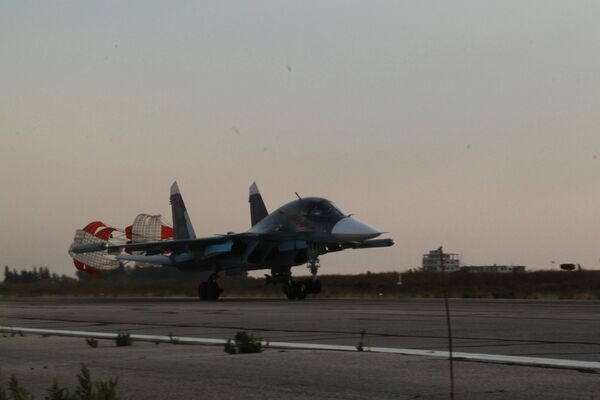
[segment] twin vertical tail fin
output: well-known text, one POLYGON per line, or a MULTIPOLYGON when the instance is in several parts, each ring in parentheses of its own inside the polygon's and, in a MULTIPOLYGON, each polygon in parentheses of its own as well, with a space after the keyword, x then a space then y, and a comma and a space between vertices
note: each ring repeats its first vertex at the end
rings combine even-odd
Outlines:
POLYGON ((170 200, 172 211, 173 228, 174 234, 174 239, 192 239, 196 238, 195 232, 192 225, 179 189, 177 182, 174 182, 171 187, 170 194, 170 200))
POLYGON ((254 182, 249 189, 249 198, 251 218, 251 222, 252 226, 254 226, 268 215, 268 212, 265 205, 256 183, 254 182))
MULTIPOLYGON (((181 195, 177 182, 174 182, 171 187, 170 201, 172 210, 173 230, 174 239, 191 239, 196 238, 195 232, 186 209, 185 204, 181 195)), ((267 209, 256 184, 254 183, 250 186, 249 193, 249 198, 251 217, 251 224, 254 226, 268 215, 267 209)))

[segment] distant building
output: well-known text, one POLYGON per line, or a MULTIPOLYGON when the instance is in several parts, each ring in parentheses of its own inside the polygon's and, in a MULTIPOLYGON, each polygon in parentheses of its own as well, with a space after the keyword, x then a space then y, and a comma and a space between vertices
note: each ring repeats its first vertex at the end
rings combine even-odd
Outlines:
POLYGON ((477 266, 464 266, 460 267, 460 272, 470 272, 479 273, 483 272, 494 273, 514 273, 525 272, 526 268, 525 266, 507 265, 497 265, 493 265, 477 266))
POLYGON ((442 272, 442 259, 443 261, 444 269, 448 272, 455 272, 460 270, 460 264, 459 255, 454 253, 443 253, 443 256, 441 258, 440 255, 439 250, 432 250, 427 254, 423 254, 422 265, 422 272, 442 272))
POLYGON ((525 266, 517 265, 501 265, 463 266, 460 265, 459 255, 455 253, 443 253, 442 259, 440 256, 439 250, 431 250, 426 254, 423 255, 422 264, 422 272, 442 272, 442 261, 446 272, 464 272, 481 273, 485 272, 490 273, 514 273, 525 272, 526 268, 525 266))

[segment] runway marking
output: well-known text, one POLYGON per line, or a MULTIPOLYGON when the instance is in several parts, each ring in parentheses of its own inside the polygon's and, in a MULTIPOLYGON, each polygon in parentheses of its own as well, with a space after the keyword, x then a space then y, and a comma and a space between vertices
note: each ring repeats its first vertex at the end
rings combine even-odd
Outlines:
MULTIPOLYGON (((142 328, 128 328, 131 329, 143 329, 147 327, 188 328, 200 328, 255 331, 260 332, 279 332, 301 334, 309 333, 320 334, 337 334, 346 335, 350 332, 335 330, 291 329, 279 328, 265 328, 253 326, 219 325, 197 323, 191 324, 172 324, 156 322, 149 323, 139 322, 130 322, 133 324, 142 328)), ((486 340, 506 343, 506 346, 524 345, 531 344, 552 344, 585 345, 600 346, 600 341, 592 342, 588 341, 528 339, 518 338, 484 337, 474 337, 454 336, 454 340, 477 341, 486 340)), ((21 316, 10 315, 9 318, 22 320, 49 323, 63 322, 103 326, 111 324, 126 324, 131 323, 128 321, 104 321, 100 322, 96 320, 63 318, 45 318, 21 316)), ((368 336, 373 337, 411 338, 430 339, 447 339, 446 336, 432 335, 393 334, 384 332, 370 331, 368 336)))
MULTIPOLYGON (((600 373, 600 362, 518 356, 457 352, 453 352, 453 358, 457 360, 490 363, 529 366, 534 367, 568 369, 587 372, 600 373)), ((15 334, 32 334, 54 336, 78 337, 104 339, 115 339, 119 333, 113 333, 82 331, 45 329, 0 326, 0 332, 15 334)), ((135 341, 143 341, 147 342, 196 345, 225 345, 225 339, 151 335, 131 334, 130 338, 135 341)), ((306 343, 282 342, 263 341, 269 348, 284 349, 359 352, 355 346, 306 343)), ((448 358, 450 354, 446 351, 413 349, 376 347, 366 347, 363 352, 381 353, 442 358, 448 358)))

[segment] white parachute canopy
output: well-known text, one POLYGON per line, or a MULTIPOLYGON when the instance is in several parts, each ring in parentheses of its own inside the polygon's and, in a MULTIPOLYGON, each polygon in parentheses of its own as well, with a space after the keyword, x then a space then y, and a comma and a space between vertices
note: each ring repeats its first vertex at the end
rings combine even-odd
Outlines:
MULTIPOLYGON (((156 241, 172 239, 173 237, 173 228, 166 224, 160 215, 138 214, 135 218, 133 224, 125 229, 126 237, 133 243, 157 242, 156 241)), ((138 261, 134 263, 139 267, 155 267, 159 265, 144 263, 138 261)), ((145 251, 133 251, 132 254, 140 255, 144 255, 145 251)))
POLYGON ((158 241, 173 238, 173 229, 163 221, 161 215, 138 214, 135 218, 133 224, 125 229, 127 238, 133 243, 140 243, 158 241))
MULTIPOLYGON (((119 268, 120 263, 117 258, 118 254, 110 254, 104 251, 74 254, 71 249, 76 245, 96 243, 105 243, 109 245, 123 245, 129 243, 141 243, 154 241, 167 240, 173 238, 173 229, 163 221, 161 215, 138 214, 135 218, 133 224, 125 228, 124 230, 109 226, 100 221, 94 221, 88 224, 85 228, 77 230, 72 244, 69 250, 69 254, 73 259, 77 269, 88 272, 93 275, 99 275, 101 270, 113 270, 119 268)), ((138 263, 139 266, 150 266, 145 264, 138 263)), ((144 252, 136 252, 136 254, 144 254, 144 252)))
POLYGON ((76 245, 98 243, 106 243, 110 245, 121 245, 127 242, 124 231, 114 227, 108 226, 100 221, 93 221, 82 229, 76 230, 74 239, 68 252, 72 258, 77 269, 88 272, 93 275, 99 275, 101 270, 112 270, 119 267, 119 261, 116 259, 116 255, 109 254, 105 251, 92 252, 88 253, 73 253, 72 248, 76 245))

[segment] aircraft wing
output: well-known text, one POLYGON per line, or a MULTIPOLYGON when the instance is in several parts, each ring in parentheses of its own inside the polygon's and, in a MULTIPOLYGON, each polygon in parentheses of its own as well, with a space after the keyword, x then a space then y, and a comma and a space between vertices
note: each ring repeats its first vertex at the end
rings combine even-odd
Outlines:
MULTIPOLYGON (((232 240, 240 240, 244 241, 251 240, 260 240, 274 242, 279 242, 294 239, 306 239, 297 234, 282 234, 266 233, 266 234, 246 232, 247 233, 227 234, 200 238, 168 240, 152 242, 136 243, 117 245, 109 245, 105 242, 77 245, 72 248, 74 254, 102 251, 107 251, 110 253, 119 253, 123 251, 143 251, 147 254, 160 254, 166 252, 179 252, 185 250, 192 250, 205 248, 212 245, 222 244, 232 240)), ((361 242, 339 242, 338 245, 344 248, 352 248, 356 249, 363 248, 386 247, 394 245, 393 239, 378 239, 361 242)))
POLYGON ((262 233, 246 232, 198 238, 178 239, 149 242, 112 245, 105 242, 98 242, 73 246, 71 250, 74 254, 100 252, 116 255, 117 260, 160 265, 178 265, 192 261, 197 258, 206 259, 221 255, 231 254, 234 250, 236 245, 240 245, 240 254, 250 265, 262 265, 273 251, 285 252, 306 249, 308 242, 319 242, 323 244, 323 254, 351 248, 358 249, 393 246, 394 242, 390 239, 380 239, 357 242, 339 242, 321 241, 319 237, 309 233, 288 233, 278 232, 262 233), (143 252, 143 254, 129 254, 135 252, 143 252), (173 253, 168 255, 164 253, 173 253))
POLYGON ((166 252, 180 252, 186 250, 193 250, 224 243, 230 240, 251 239, 258 236, 251 233, 241 233, 239 234, 230 234, 199 238, 167 240, 151 242, 110 245, 105 242, 77 245, 73 246, 72 252, 76 254, 101 251, 106 251, 109 253, 119 253, 123 251, 142 251, 149 255, 160 254, 166 252))

